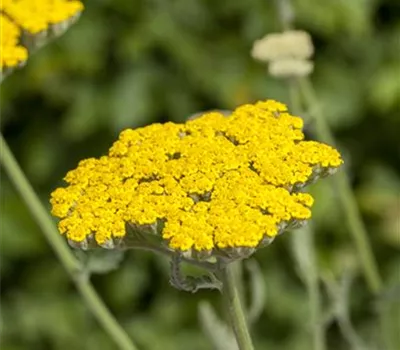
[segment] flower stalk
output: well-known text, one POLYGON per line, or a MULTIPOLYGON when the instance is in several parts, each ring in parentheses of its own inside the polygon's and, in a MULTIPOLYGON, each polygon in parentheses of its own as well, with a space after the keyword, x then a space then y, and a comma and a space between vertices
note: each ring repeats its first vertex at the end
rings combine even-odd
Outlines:
MULTIPOLYGON (((372 293, 377 294, 382 290, 382 281, 378 270, 377 263, 372 251, 367 232, 350 185, 348 177, 345 172, 339 172, 333 181, 334 181, 338 189, 338 196, 345 214, 349 230, 353 237, 367 284, 372 293)), ((333 145, 336 143, 329 127, 323 115, 314 90, 313 86, 308 78, 303 78, 298 80, 298 88, 303 98, 309 107, 309 112, 315 123, 316 131, 317 135, 320 139, 333 145)))
POLYGON ((229 264, 220 271, 220 277, 223 284, 222 294, 228 310, 229 319, 231 324, 240 350, 254 350, 253 344, 251 338, 247 324, 245 315, 241 303, 238 288, 235 279, 235 275, 232 268, 232 264, 229 264))
MULTIPOLYGON (((319 286, 319 274, 315 247, 313 226, 310 223, 309 226, 303 228, 298 232, 291 236, 295 257, 299 266, 299 270, 303 281, 306 286, 309 300, 309 309, 311 322, 312 342, 314 350, 324 350, 327 348, 326 343, 325 329, 322 320, 322 309, 321 294, 319 286)), ((301 102, 301 98, 297 79, 292 78, 288 82, 288 87, 290 95, 291 106, 295 113, 302 113, 301 102)))
POLYGON ((5 140, 2 134, 0 134, 0 162, 12 182, 48 241, 58 257, 61 263, 70 276, 84 300, 87 306, 110 337, 121 350, 136 350, 137 348, 127 334, 116 320, 97 293, 82 269, 82 267, 64 241, 37 195, 34 191, 14 157, 5 140))
MULTIPOLYGON (((348 177, 345 172, 340 172, 334 180, 338 190, 338 195, 344 213, 346 217, 348 229, 353 237, 368 287, 372 293, 377 294, 382 290, 382 282, 375 257, 374 257, 368 237, 367 231, 361 217, 356 200, 352 191, 348 177)), ((296 83, 292 84, 292 89, 296 87, 300 95, 301 100, 305 102, 309 109, 309 113, 314 122, 317 136, 321 141, 326 142, 332 145, 336 144, 335 139, 322 112, 312 84, 310 80, 307 76, 299 76, 295 78, 296 83)), ((282 28, 284 32, 293 29, 294 12, 290 0, 276 0, 278 13, 280 18, 282 28)), ((292 91, 292 97, 294 92, 292 91)))

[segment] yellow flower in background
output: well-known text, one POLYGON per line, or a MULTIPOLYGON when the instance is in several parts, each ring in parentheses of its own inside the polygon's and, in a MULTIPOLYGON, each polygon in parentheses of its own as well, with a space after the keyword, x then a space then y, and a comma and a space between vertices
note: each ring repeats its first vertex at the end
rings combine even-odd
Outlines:
POLYGON ((1 67, 13 67, 18 65, 22 63, 27 60, 28 54, 27 49, 18 44, 21 32, 20 28, 14 23, 2 14, 0 14, 0 29, 1 51, 1 67))
POLYGON ((90 241, 105 247, 113 247, 115 242, 121 242, 127 235, 126 225, 141 227, 151 226, 169 249, 187 254, 198 253, 208 256, 214 253, 244 249, 254 249, 266 244, 284 229, 303 222, 311 217, 312 196, 299 190, 319 178, 333 173, 342 163, 341 155, 333 147, 314 141, 304 141, 302 118, 290 115, 285 105, 275 101, 269 100, 239 107, 227 117, 215 111, 183 124, 168 123, 152 125, 134 130, 130 129, 123 131, 106 156, 81 161, 77 167, 65 176, 68 187, 56 189, 51 196, 52 214, 60 218, 59 229, 72 242, 85 248, 90 241))
POLYGON ((32 42, 40 36, 40 40, 50 35, 59 34, 64 31, 77 17, 83 9, 83 5, 80 1, 70 0, 2 0, 0 5, 1 35, 1 70, 8 69, 18 66, 27 60, 29 47, 25 47, 27 41, 32 42))

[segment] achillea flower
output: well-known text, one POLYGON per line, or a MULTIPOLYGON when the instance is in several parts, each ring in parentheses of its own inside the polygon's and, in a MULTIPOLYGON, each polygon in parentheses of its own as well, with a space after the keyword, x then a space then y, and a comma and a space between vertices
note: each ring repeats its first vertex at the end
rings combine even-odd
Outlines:
POLYGON ((60 34, 67 29, 78 16, 83 9, 83 5, 80 1, 70 0, 2 0, 0 5, 1 27, 1 70, 10 69, 19 65, 27 59, 28 55, 28 51, 39 46, 50 37, 60 34))
POLYGON ((122 244, 128 237, 128 228, 150 228, 167 250, 180 253, 188 259, 206 259, 212 256, 224 257, 229 260, 248 256, 257 248, 267 244, 286 228, 301 224, 311 217, 312 196, 299 191, 306 185, 335 171, 342 163, 340 155, 333 147, 313 141, 304 141, 302 119, 289 114, 285 105, 269 100, 239 107, 227 117, 215 111, 183 124, 155 124, 134 130, 128 129, 122 132, 105 157, 82 160, 77 167, 66 175, 67 187, 57 189, 51 194, 52 214, 60 218, 59 229, 73 244, 84 248, 96 244, 109 248, 122 244))

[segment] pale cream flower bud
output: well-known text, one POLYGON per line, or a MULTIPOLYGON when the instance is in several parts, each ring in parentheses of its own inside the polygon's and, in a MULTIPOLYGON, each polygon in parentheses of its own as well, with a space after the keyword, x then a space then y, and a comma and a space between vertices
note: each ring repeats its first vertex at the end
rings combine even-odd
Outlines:
POLYGON ((280 33, 275 33, 269 34, 259 40, 256 40, 253 46, 251 54, 253 58, 265 62, 273 61, 290 58, 307 59, 313 55, 314 49, 310 35, 306 31, 293 30, 280 33))
POLYGON ((306 60, 290 58, 286 58, 288 59, 284 59, 270 62, 268 69, 270 75, 276 77, 303 77, 308 75, 312 72, 314 67, 313 62, 306 60))

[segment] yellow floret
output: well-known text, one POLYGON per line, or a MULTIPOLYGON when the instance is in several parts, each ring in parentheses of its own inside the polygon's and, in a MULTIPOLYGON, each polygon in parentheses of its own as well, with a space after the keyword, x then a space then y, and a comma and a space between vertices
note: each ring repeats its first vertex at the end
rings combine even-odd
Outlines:
POLYGON ((48 29, 50 25, 60 23, 80 13, 83 9, 83 5, 80 1, 58 0, 3 0, 2 9, 10 18, 23 29, 32 34, 36 34, 40 32, 48 29))
POLYGON ((74 0, 2 0, 0 3, 0 27, 1 45, 0 49, 1 53, 0 64, 1 71, 8 72, 12 68, 23 65, 28 57, 28 49, 21 45, 23 33, 28 35, 30 41, 35 40, 39 37, 46 36, 48 29, 53 29, 54 33, 60 33, 66 29, 83 9, 83 5, 80 1, 74 0))
POLYGON ((0 29, 1 51, 1 68, 8 67, 14 67, 22 63, 27 60, 28 54, 27 50, 19 44, 19 40, 21 33, 19 28, 11 21, 7 17, 0 13, 0 29))

